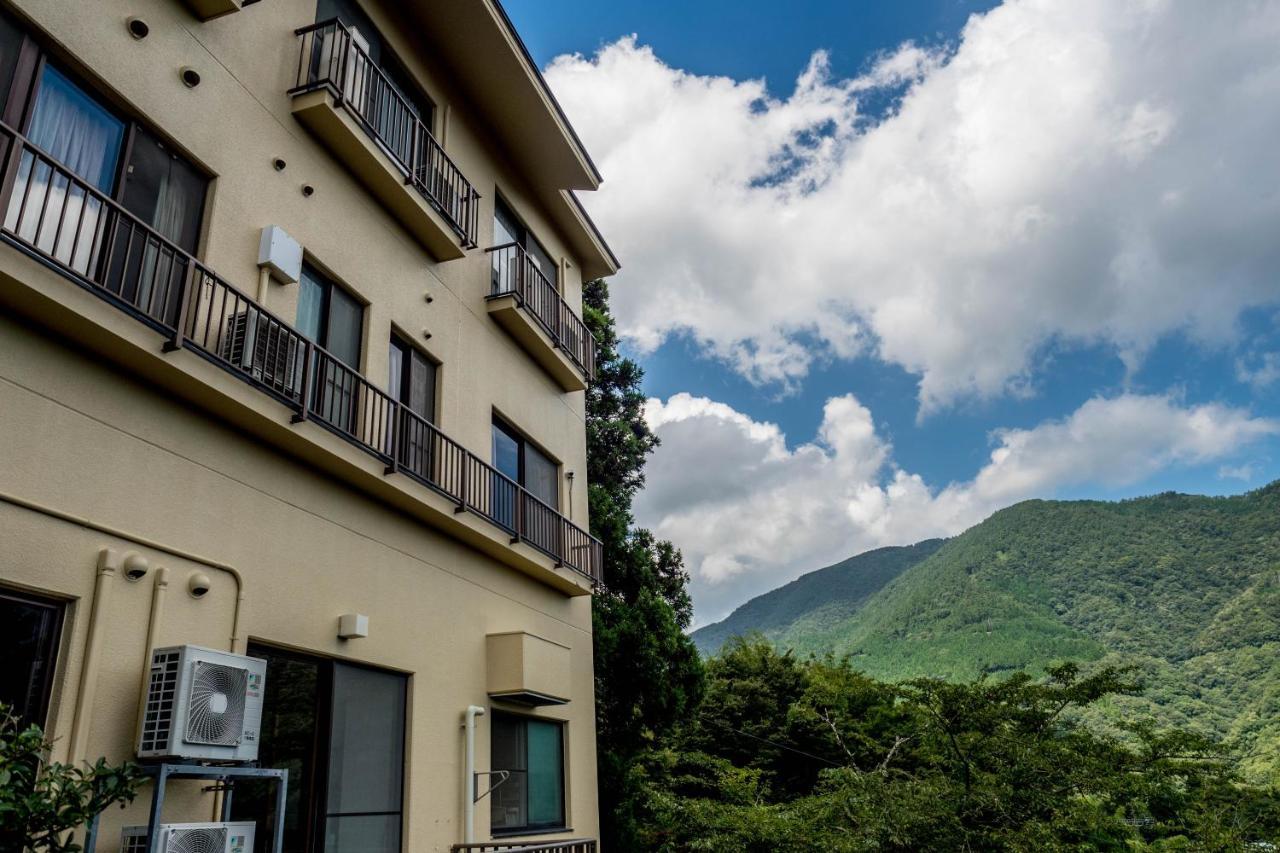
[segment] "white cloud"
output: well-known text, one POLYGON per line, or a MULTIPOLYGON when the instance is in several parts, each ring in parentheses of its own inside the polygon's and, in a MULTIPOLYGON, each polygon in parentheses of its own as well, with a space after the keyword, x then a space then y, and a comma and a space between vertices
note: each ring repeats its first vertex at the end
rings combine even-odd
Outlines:
POLYGON ((1265 352, 1246 358, 1239 358, 1236 362, 1236 376, 1239 381, 1250 385, 1259 390, 1266 388, 1280 380, 1280 352, 1265 352))
POLYGON ((819 358, 869 352, 918 374, 923 412, 966 395, 994 395, 1025 388, 1044 346, 1107 344, 1132 367, 1158 338, 1177 329, 1212 345, 1231 340, 1240 310, 1280 299, 1280 197, 1274 190, 1275 142, 1280 132, 1280 0, 1225 4, 1183 0, 1011 0, 987 14, 971 18, 951 53, 941 54, 908 44, 882 57, 859 78, 835 79, 819 51, 786 98, 771 97, 763 82, 693 75, 671 67, 631 36, 607 46, 594 57, 560 57, 547 76, 608 178, 601 190, 584 199, 626 263, 612 293, 624 332, 644 348, 686 331, 753 380, 795 384, 819 358), (869 93, 882 97, 886 87, 903 95, 891 115, 872 120, 858 110, 869 93))
POLYGON ((1173 396, 1128 394, 1090 400, 1064 419, 1043 422, 1031 429, 995 430, 989 459, 972 480, 937 488, 893 463, 891 445, 877 432, 871 412, 851 395, 828 399, 816 441, 791 448, 776 425, 756 421, 724 404, 684 393, 648 402, 646 416, 662 443, 647 466, 647 486, 635 502, 638 521, 682 548, 693 579, 692 587, 700 623, 720 618, 733 607, 800 574, 881 544, 907 544, 932 536, 956 534, 1000 508, 1029 497, 1050 497, 1063 489, 1087 483, 1118 487, 1134 484, 1171 467, 1231 461, 1254 442, 1280 434, 1280 421, 1255 417, 1243 410, 1217 404, 1185 405, 1173 396))

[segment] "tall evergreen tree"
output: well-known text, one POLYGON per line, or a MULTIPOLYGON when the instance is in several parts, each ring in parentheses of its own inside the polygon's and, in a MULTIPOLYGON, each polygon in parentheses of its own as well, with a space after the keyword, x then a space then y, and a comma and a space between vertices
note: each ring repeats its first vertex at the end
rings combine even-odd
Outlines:
POLYGON ((589 499, 592 533, 603 541, 604 581, 593 600, 593 615, 601 834, 609 851, 640 850, 636 837, 637 761, 647 748, 664 737, 697 706, 702 693, 703 673, 698 653, 686 634, 693 613, 681 553, 672 545, 635 526, 631 503, 644 482, 644 462, 659 442, 643 418, 642 368, 619 353, 615 322, 608 305, 608 287, 603 281, 592 281, 584 287, 585 320, 598 342, 597 376, 586 397, 589 499))

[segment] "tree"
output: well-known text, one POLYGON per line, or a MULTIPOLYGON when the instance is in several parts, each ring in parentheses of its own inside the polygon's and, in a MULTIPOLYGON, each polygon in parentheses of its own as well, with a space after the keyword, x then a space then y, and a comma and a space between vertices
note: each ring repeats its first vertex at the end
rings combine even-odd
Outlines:
POLYGON ((693 616, 687 576, 679 550, 635 525, 631 503, 644 482, 644 462, 659 442, 643 418, 642 368, 619 352, 615 322, 608 305, 608 287, 602 280, 584 285, 584 317, 598 344, 597 375, 586 395, 587 454, 591 532, 603 542, 603 583, 593 599, 599 787, 603 841, 609 850, 638 850, 636 822, 639 760, 653 744, 660 741, 697 706, 702 690, 702 668, 696 649, 685 633, 693 616))
POLYGON ((0 705, 0 851, 30 850, 39 853, 76 853, 83 849, 70 834, 114 803, 124 804, 133 800, 142 777, 134 764, 110 765, 102 758, 84 768, 58 763, 44 763, 51 747, 39 726, 21 727, 18 718, 7 707, 0 705))
POLYGON ((847 659, 797 659, 756 638, 732 643, 707 666, 707 697, 694 720, 671 738, 671 746, 647 757, 642 782, 646 812, 641 835, 646 849, 661 851, 864 851, 967 850, 1001 851, 1162 850, 1265 850, 1280 839, 1280 792, 1242 783, 1223 746, 1198 733, 1134 721, 1123 738, 1098 731, 1083 719, 1089 708, 1141 690, 1128 670, 1101 666, 1086 674, 1073 664, 1055 665, 1039 680, 1022 673, 1001 679, 983 677, 963 684, 926 678, 894 686, 855 672, 847 659))

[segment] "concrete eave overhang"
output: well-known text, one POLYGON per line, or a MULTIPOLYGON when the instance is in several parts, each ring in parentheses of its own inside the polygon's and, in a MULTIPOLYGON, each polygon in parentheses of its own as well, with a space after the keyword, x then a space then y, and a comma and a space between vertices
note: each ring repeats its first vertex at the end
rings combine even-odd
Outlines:
POLYGON ((193 14, 201 20, 205 21, 225 15, 240 11, 242 4, 242 0, 184 0, 184 3, 193 14))
POLYGON ((458 83, 469 103, 483 114, 505 150, 541 200, 580 258, 584 278, 595 278, 616 273, 619 263, 570 191, 598 189, 603 179, 498 0, 409 0, 403 5, 425 45, 455 72, 458 83))

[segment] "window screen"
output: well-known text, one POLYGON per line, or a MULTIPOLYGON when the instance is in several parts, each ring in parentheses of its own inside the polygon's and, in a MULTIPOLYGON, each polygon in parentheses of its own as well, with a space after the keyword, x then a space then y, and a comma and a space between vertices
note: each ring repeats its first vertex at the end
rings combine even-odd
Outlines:
POLYGON ((334 667, 331 733, 328 770, 329 782, 326 821, 326 853, 396 853, 400 848, 406 685, 404 676, 336 663, 334 667))

